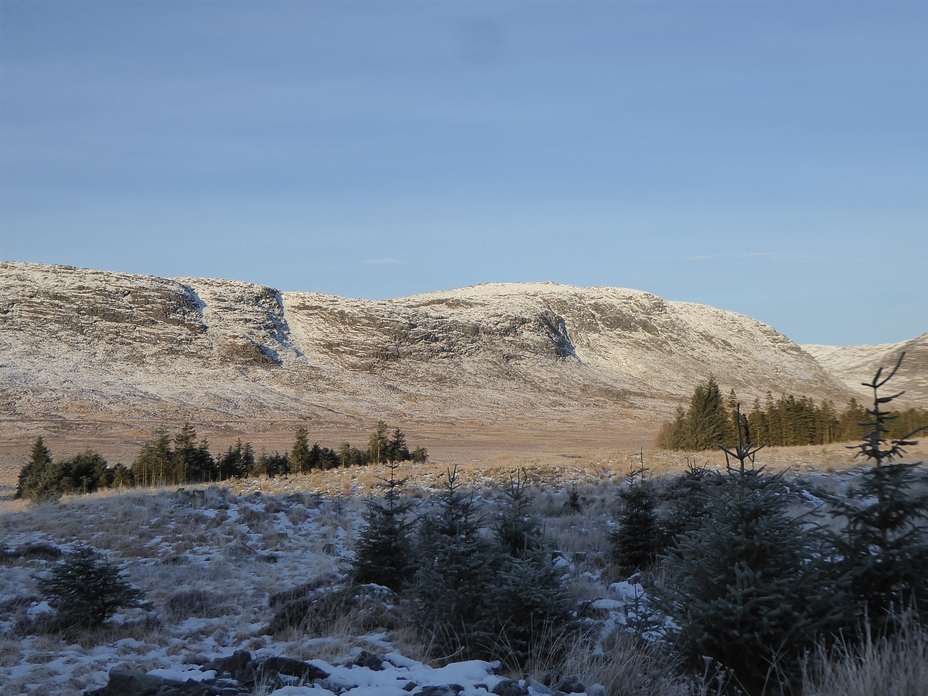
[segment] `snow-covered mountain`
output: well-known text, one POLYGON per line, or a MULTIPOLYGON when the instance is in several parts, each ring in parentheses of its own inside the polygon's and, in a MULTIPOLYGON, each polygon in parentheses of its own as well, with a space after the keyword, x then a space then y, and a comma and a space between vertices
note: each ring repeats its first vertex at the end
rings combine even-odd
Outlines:
POLYGON ((901 354, 906 353, 899 370, 886 390, 886 396, 905 390, 905 394, 895 404, 928 408, 928 332, 918 337, 897 343, 843 347, 816 345, 803 345, 803 349, 815 357, 826 370, 863 396, 872 399, 872 389, 863 386, 863 382, 869 383, 879 368, 884 367, 884 376, 895 366, 901 354))
POLYGON ((191 278, 171 279, 30 263, 0 263, 0 411, 5 419, 68 423, 237 422, 280 422, 302 418, 330 423, 383 418, 396 422, 555 422, 565 414, 580 420, 666 417, 711 371, 725 390, 733 387, 745 402, 768 391, 833 398, 840 405, 850 396, 846 386, 823 369, 810 354, 772 328, 746 316, 701 305, 668 301, 641 291, 603 287, 583 288, 548 283, 489 284, 383 301, 350 299, 314 293, 286 292, 244 282, 191 278))

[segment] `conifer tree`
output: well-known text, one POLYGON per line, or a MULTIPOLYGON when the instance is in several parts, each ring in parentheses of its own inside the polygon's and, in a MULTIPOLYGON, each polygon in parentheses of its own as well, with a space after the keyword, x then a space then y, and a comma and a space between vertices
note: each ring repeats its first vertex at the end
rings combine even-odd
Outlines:
POLYGON ((834 599, 840 593, 823 567, 810 560, 821 555, 820 539, 799 520, 789 515, 780 476, 767 476, 753 466, 757 449, 745 441, 741 433, 738 447, 724 450, 738 462, 706 496, 708 521, 679 538, 662 561, 663 580, 653 588, 655 605, 674 621, 672 644, 679 657, 693 669, 704 670, 706 657, 734 678, 747 693, 764 693, 781 673, 789 680, 798 676, 804 653, 844 618, 834 599))
POLYGON ((499 557, 492 547, 480 534, 481 525, 477 508, 472 495, 461 492, 456 469, 449 470, 437 503, 437 509, 423 518, 419 524, 417 553, 418 563, 413 581, 409 589, 409 614, 421 633, 429 639, 433 654, 446 656, 462 653, 466 656, 479 655, 491 638, 490 623, 492 619, 486 610, 488 591, 492 584, 496 565, 499 557))
POLYGON ((389 442, 388 449, 388 458, 393 461, 409 461, 411 457, 407 444, 405 435, 400 428, 395 428, 392 436, 389 442))
POLYGON ((310 450, 308 442, 308 432, 303 426, 296 430, 294 443, 289 458, 289 471, 292 473, 306 473, 309 469, 309 460, 310 450))
POLYGON ((15 498, 26 498, 37 501, 55 498, 58 494, 54 486, 49 484, 49 469, 53 461, 49 450, 46 446, 42 437, 38 437, 32 445, 29 461, 23 466, 19 473, 15 498))
POLYGON ((916 481, 915 470, 922 462, 908 463, 893 461, 906 453, 905 447, 917 444, 911 438, 924 428, 920 428, 898 439, 887 441, 888 425, 895 417, 883 407, 903 393, 881 397, 878 392, 897 372, 905 355, 904 351, 891 371, 885 378, 881 366, 870 383, 863 383, 873 391, 873 407, 866 409, 870 421, 859 424, 868 430, 861 443, 850 448, 858 450, 856 456, 869 460, 874 466, 862 473, 862 482, 848 493, 853 503, 831 498, 834 513, 847 519, 846 528, 835 539, 841 566, 851 577, 851 594, 865 607, 872 628, 878 631, 893 631, 895 618, 914 606, 923 618, 928 616, 928 537, 925 522, 928 517, 928 495, 912 493, 916 481))
POLYGON ((376 430, 370 435, 367 452, 367 461, 373 463, 382 463, 387 461, 390 457, 390 442, 387 436, 388 428, 387 424, 382 420, 378 422, 376 430))
POLYGON ((561 579, 561 574, 553 563, 549 546, 545 542, 540 518, 534 513, 525 489, 527 478, 525 471, 511 482, 506 493, 506 503, 495 524, 494 532, 502 554, 499 570, 488 593, 489 615, 494 619, 489 631, 491 643, 486 648, 489 657, 504 656, 513 663, 510 667, 523 667, 530 661, 549 662, 563 643, 564 636, 574 628, 570 596, 561 579))
POLYGON ((50 577, 38 581, 38 588, 56 611, 56 617, 60 626, 66 628, 73 626, 99 627, 120 608, 140 606, 143 593, 124 580, 120 569, 105 558, 102 554, 87 546, 80 546, 53 569, 50 577))
POLYGON ((396 592, 400 592, 409 580, 413 570, 411 545, 409 541, 409 533, 412 523, 407 519, 413 503, 403 500, 400 493, 407 479, 397 479, 398 462, 388 462, 389 478, 381 480, 385 488, 383 503, 373 499, 366 501, 367 510, 364 516, 366 525, 360 533, 356 546, 353 574, 354 582, 358 584, 374 583, 388 587, 396 592))
POLYGON ((644 479, 645 469, 639 469, 632 474, 624 487, 618 491, 621 508, 616 518, 617 527, 610 535, 613 560, 626 575, 650 568, 661 546, 661 532, 658 525, 656 497, 648 481, 644 479))
POLYGON ((134 479, 137 485, 146 485, 150 486, 167 483, 171 479, 173 466, 172 462, 173 454, 171 450, 169 438, 166 431, 160 429, 156 434, 156 438, 144 444, 132 467, 134 479))

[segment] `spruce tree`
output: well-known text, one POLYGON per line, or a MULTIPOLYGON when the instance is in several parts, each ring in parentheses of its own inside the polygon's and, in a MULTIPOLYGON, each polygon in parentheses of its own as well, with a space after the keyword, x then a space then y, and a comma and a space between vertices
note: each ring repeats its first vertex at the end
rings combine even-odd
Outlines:
POLYGON ((38 589, 56 611, 56 619, 62 628, 77 626, 96 628, 100 626, 120 608, 141 606, 142 592, 124 580, 120 569, 98 552, 88 546, 80 546, 52 570, 50 578, 38 580, 38 589))
POLYGON ((571 598, 561 579, 561 573, 552 560, 551 549, 545 541, 540 518, 534 513, 525 489, 527 477, 524 472, 511 482, 506 493, 505 506, 497 518, 494 531, 501 553, 500 567, 488 593, 489 615, 494 619, 489 631, 490 643, 487 647, 488 657, 507 659, 512 668, 525 666, 530 662, 550 662, 564 642, 564 636, 575 628, 571 611, 571 598))
POLYGON ((382 420, 378 422, 376 430, 370 435, 367 452, 367 461, 371 463, 382 463, 387 461, 390 457, 390 442, 387 436, 388 428, 387 424, 382 420))
POLYGON ((787 682, 798 677, 803 657, 819 637, 830 632, 844 618, 834 599, 840 594, 823 566, 810 559, 822 556, 820 537, 789 514, 780 476, 767 476, 753 466, 757 449, 744 441, 742 432, 737 448, 725 451, 738 462, 706 496, 707 522, 677 539, 662 561, 662 580, 652 588, 655 605, 674 622, 670 641, 679 658, 693 670, 704 671, 706 658, 749 693, 763 693, 782 676, 787 682))
POLYGON ((413 573, 412 554, 409 533, 412 523, 407 519, 412 506, 412 502, 403 500, 400 493, 407 479, 397 479, 398 462, 389 462, 389 478, 381 480, 385 489, 382 503, 373 499, 366 501, 365 526, 361 531, 356 546, 353 573, 354 582, 358 584, 374 583, 388 587, 396 592, 401 592, 413 573))
POLYGON ((46 446, 42 437, 38 437, 32 445, 29 461, 23 466, 19 473, 15 498, 27 498, 35 501, 50 500, 61 494, 49 479, 49 470, 53 461, 50 451, 46 446))
POLYGON ((897 618, 914 606, 924 621, 928 614, 928 539, 925 522, 928 517, 928 495, 912 493, 916 482, 915 470, 923 463, 906 463, 893 461, 906 453, 905 447, 917 444, 911 438, 924 428, 919 428, 897 439, 886 441, 890 423, 895 417, 883 407, 903 393, 882 397, 878 392, 897 372, 905 355, 903 351, 891 372, 885 378, 881 366, 870 383, 863 383, 873 391, 873 407, 866 409, 870 421, 859 424, 868 430, 861 443, 850 448, 859 450, 856 455, 869 461, 874 465, 863 472, 861 483, 849 491, 849 501, 831 498, 833 512, 847 519, 846 529, 835 537, 840 565, 850 575, 852 596, 865 608, 871 627, 878 632, 893 631, 897 618))
POLYGON ((493 581, 495 569, 499 556, 480 533, 481 525, 478 508, 472 496, 461 491, 456 469, 449 470, 437 503, 437 509, 423 518, 419 524, 417 550, 418 563, 413 581, 408 591, 409 614, 422 635, 428 640, 434 655, 448 656, 453 655, 476 656, 490 643, 492 618, 487 611, 487 595, 493 581))
POLYGON ((152 486, 166 483, 171 479, 173 466, 172 461, 173 457, 167 432, 159 429, 156 433, 156 438, 144 444, 132 467, 133 476, 137 485, 143 485, 152 486))
POLYGON ((303 426, 296 430, 294 443, 289 458, 289 473, 306 473, 309 469, 309 458, 310 450, 308 442, 308 432, 303 426))
POLYGON ((621 508, 616 518, 617 527, 610 535, 612 546, 612 559, 626 576, 651 567, 661 546, 661 532, 658 524, 656 498, 650 484, 644 477, 645 470, 641 469, 632 473, 625 486, 618 491, 621 508))

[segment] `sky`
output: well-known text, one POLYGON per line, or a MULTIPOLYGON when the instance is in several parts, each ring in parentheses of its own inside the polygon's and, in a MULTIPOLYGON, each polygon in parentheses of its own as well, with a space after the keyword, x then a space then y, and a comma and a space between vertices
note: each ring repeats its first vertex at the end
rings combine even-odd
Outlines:
POLYGON ((672 300, 703 303, 763 320, 798 343, 853 345, 901 341, 928 332, 928 2, 575 1, 413 2, 92 1, 0 0, 0 260, 50 263, 169 277, 217 277, 350 297, 384 299, 490 282, 550 282, 639 289, 672 300))

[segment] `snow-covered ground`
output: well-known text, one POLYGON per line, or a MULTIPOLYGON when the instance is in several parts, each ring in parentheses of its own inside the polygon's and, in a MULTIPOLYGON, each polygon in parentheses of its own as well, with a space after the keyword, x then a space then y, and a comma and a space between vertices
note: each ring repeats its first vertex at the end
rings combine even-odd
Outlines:
MULTIPOLYGON (((423 646, 387 598, 379 616, 345 610, 307 625, 272 631, 269 625, 280 603, 273 596, 299 588, 325 588, 344 584, 365 505, 359 496, 311 492, 308 476, 279 480, 247 480, 189 490, 148 489, 70 498, 63 502, 0 515, 0 690, 6 696, 74 695, 106 686, 111 670, 127 670, 180 681, 214 679, 215 661, 246 650, 254 661, 280 657, 309 662, 331 676, 311 682, 294 678, 291 684, 257 685, 253 694, 369 696, 376 694, 442 696, 427 688, 458 685, 465 696, 489 693, 506 679, 522 680, 496 690, 545 696, 544 673, 501 674, 499 665, 483 662, 429 663, 423 646), (124 569, 127 579, 144 591, 151 608, 119 613, 107 628, 67 636, 27 629, 31 622, 50 610, 35 584, 65 553, 81 543, 99 550, 124 569), (361 650, 377 655, 382 671, 355 662, 361 650)), ((616 501, 616 485, 550 479, 538 481, 530 489, 556 551, 554 558, 577 601, 577 609, 599 640, 594 652, 610 651, 621 632, 641 630, 635 621, 644 593, 636 578, 618 577, 609 562, 609 533, 616 501), (565 505, 570 489, 581 493, 582 513, 571 512, 565 505)), ((854 477, 853 473, 806 473, 788 486, 797 511, 822 506, 817 489, 840 494, 854 477)), ((474 479, 488 523, 502 497, 499 480, 474 479)), ((406 489, 423 511, 440 482, 430 478, 420 487, 406 489)), ((580 674, 583 689, 592 696, 600 693, 593 677, 580 674)), ((547 665, 550 686, 566 675, 547 665)))
MULTIPOLYGON (((271 595, 308 584, 337 584, 344 579, 364 506, 359 499, 327 498, 308 493, 263 494, 247 481, 231 487, 209 487, 201 495, 187 490, 153 490, 70 498, 62 503, 0 516, 4 556, 0 565, 0 681, 2 694, 76 694, 106 685, 110 669, 128 669, 167 677, 210 678, 201 668, 210 661, 245 649, 256 659, 275 656, 325 663, 324 670, 340 679, 338 691, 353 695, 396 693, 408 681, 421 687, 460 684, 467 693, 483 693, 476 684, 490 689, 503 678, 490 663, 466 662, 434 668, 425 664, 422 649, 410 631, 379 628, 337 616, 323 629, 307 633, 294 629, 271 635, 267 626, 275 611, 268 603, 271 595), (144 591, 152 610, 132 609, 116 616, 109 628, 65 638, 52 634, 31 635, 21 627, 50 609, 37 592, 36 581, 58 562, 57 552, 66 552, 83 543, 102 551, 125 570, 126 578, 144 591), (373 673, 361 667, 338 666, 363 649, 387 658, 386 671, 373 673)), ((604 552, 611 498, 589 498, 585 515, 561 515, 567 492, 550 487, 538 500, 543 512, 550 516, 549 530, 563 546, 558 562, 584 598, 605 617, 621 613, 622 594, 611 589, 602 572, 606 565, 604 552)), ((279 693, 325 695, 318 685, 314 691, 304 686, 279 693)), ((488 490, 483 493, 490 510, 495 494, 488 490)))

